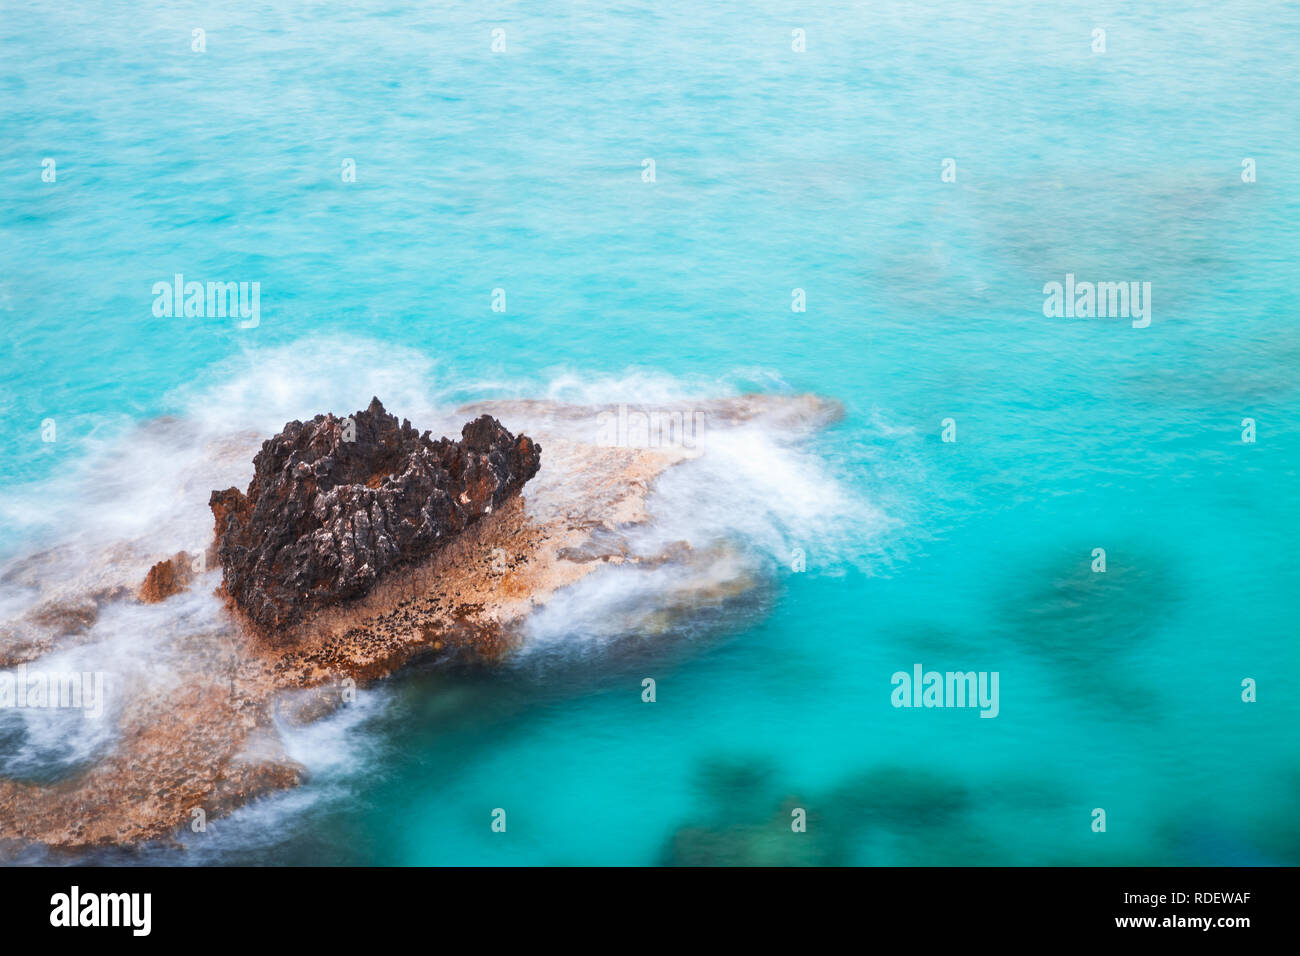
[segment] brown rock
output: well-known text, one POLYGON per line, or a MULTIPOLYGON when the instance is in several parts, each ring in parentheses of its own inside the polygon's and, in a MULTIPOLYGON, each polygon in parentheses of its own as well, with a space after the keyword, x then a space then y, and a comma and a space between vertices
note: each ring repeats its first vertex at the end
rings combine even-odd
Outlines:
POLYGON ((138 595, 142 603, 158 603, 177 593, 187 590, 194 576, 191 557, 186 551, 181 551, 171 558, 159 562, 152 566, 146 576, 138 595))

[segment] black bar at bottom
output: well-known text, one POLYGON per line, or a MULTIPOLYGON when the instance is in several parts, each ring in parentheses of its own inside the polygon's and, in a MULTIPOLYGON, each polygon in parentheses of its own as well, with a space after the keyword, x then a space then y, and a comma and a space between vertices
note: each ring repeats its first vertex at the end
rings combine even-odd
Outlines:
POLYGON ((374 945, 377 934, 448 924, 485 944, 508 936, 600 931, 655 935, 671 924, 678 940, 688 920, 740 937, 784 923, 822 931, 843 926, 865 941, 877 929, 917 931, 926 939, 1001 940, 1090 937, 1187 940, 1195 936, 1226 944, 1253 932, 1287 933, 1296 881, 1294 869, 1129 868, 1125 869, 854 869, 832 870, 477 869, 169 868, 67 868, 0 869, 0 911, 8 943, 27 937, 115 938, 129 945, 147 940, 309 945, 374 945))

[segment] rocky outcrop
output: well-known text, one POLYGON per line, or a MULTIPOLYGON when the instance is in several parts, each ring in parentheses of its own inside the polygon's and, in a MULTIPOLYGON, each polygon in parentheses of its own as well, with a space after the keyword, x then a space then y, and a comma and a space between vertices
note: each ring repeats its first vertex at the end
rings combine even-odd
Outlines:
POLYGON ((171 558, 158 562, 151 567, 138 593, 139 600, 144 603, 158 603, 177 593, 187 590, 195 574, 191 556, 182 550, 171 558))
POLYGON ((308 612, 363 596, 389 571, 429 556, 519 490, 539 470, 541 447, 524 435, 515 436, 487 414, 463 426, 461 440, 433 439, 387 413, 376 397, 367 409, 345 419, 320 414, 309 422, 291 421, 280 434, 266 441, 254 459, 254 476, 245 493, 233 488, 212 493, 210 504, 216 520, 216 554, 222 568, 224 592, 250 621, 267 633, 292 627, 308 612))
MULTIPOLYGON (((112 747, 100 759, 50 783, 0 778, 0 852, 36 843, 53 847, 122 846, 191 835, 195 811, 202 808, 209 821, 263 794, 297 785, 307 776, 284 747, 282 727, 305 723, 350 704, 348 694, 417 660, 492 663, 523 644, 528 622, 567 589, 607 565, 678 565, 683 573, 647 578, 655 599, 614 615, 610 632, 671 637, 674 623, 755 591, 760 568, 729 543, 703 546, 639 538, 637 531, 654 524, 648 502, 659 476, 698 454, 681 447, 613 447, 593 442, 609 406, 579 406, 527 400, 476 404, 456 410, 457 422, 494 415, 546 444, 547 464, 527 483, 528 495, 512 495, 424 559, 385 574, 365 596, 316 612, 285 640, 267 641, 202 597, 214 581, 196 578, 193 606, 181 614, 152 616, 147 655, 121 655, 114 643, 103 644, 116 673, 108 695, 115 723, 112 747)), ((95 637, 94 602, 122 601, 135 592, 144 571, 158 556, 151 540, 148 548, 116 542, 94 555, 87 589, 45 592, 42 615, 55 617, 61 633, 20 620, 23 661, 86 641, 74 629, 95 637), (86 616, 70 614, 75 599, 86 602, 86 616)), ((840 406, 811 396, 745 396, 698 403, 713 431, 760 422, 792 437, 836 421, 840 406)), ((218 529, 246 527, 259 510, 251 492, 273 484, 258 476, 247 493, 216 494, 218 529)), ((25 559, 19 581, 34 588, 80 553, 81 547, 25 559)), ((222 465, 240 469, 257 450, 258 437, 242 435, 220 451, 222 465)), ((215 550, 187 562, 194 571, 216 567, 215 550)), ((673 863, 700 857, 689 840, 674 854, 673 863)), ((11 647, 0 622, 0 652, 11 647)), ((478 707, 474 697, 448 707, 478 707)), ((328 419, 318 419, 297 428, 313 430, 328 419)))

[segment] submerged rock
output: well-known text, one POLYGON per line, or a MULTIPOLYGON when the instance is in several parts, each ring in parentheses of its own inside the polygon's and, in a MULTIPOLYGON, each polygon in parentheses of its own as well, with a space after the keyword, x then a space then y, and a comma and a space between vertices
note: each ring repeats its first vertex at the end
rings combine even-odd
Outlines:
POLYGON ((290 422, 281 433, 265 442, 254 460, 254 476, 246 493, 234 488, 213 492, 210 502, 216 521, 216 554, 222 568, 224 591, 253 623, 267 630, 291 627, 309 611, 365 595, 387 571, 428 556, 523 487, 539 470, 541 447, 525 436, 515 436, 487 414, 463 426, 461 441, 434 440, 387 413, 377 398, 348 420, 320 414, 309 422, 290 422))

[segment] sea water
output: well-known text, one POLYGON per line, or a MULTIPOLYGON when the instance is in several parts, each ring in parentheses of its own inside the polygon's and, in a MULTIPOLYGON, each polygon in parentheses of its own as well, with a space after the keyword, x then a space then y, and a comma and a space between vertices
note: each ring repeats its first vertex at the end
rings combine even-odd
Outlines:
MULTIPOLYGON (((157 851, 160 862, 453 864, 648 864, 665 862, 1223 864, 1300 862, 1297 653, 1300 130, 1297 7, 1266 3, 821 3, 424 4, 271 2, 241 10, 170 3, 6 3, 0 18, 0 374, 2 558, 12 562, 47 546, 145 535, 163 557, 207 533, 206 493, 252 474, 209 464, 211 442, 381 400, 414 423, 446 419, 461 401, 508 397, 644 404, 757 392, 812 392, 844 403, 844 419, 813 437, 750 433, 724 466, 708 455, 660 480, 650 511, 679 538, 730 541, 761 569, 756 588, 657 629, 612 634, 609 617, 647 587, 632 571, 599 572, 533 621, 522 653, 496 671, 417 670, 368 690, 336 717, 283 734, 313 779, 185 836, 192 852, 157 851), (894 707, 892 676, 915 669, 999 674, 997 718, 972 707, 894 707), (1044 287, 1069 275, 1084 283, 1149 283, 1146 327, 1119 315, 1053 315, 1044 287), (156 284, 191 280, 258 284, 258 317, 156 308, 156 284)), ((104 616, 95 636, 120 654, 212 599, 204 593, 104 616)), ((91 752, 6 723, 4 766, 35 774, 91 752)), ((6 617, 22 613, 31 595, 11 583, 0 589, 6 617)))

